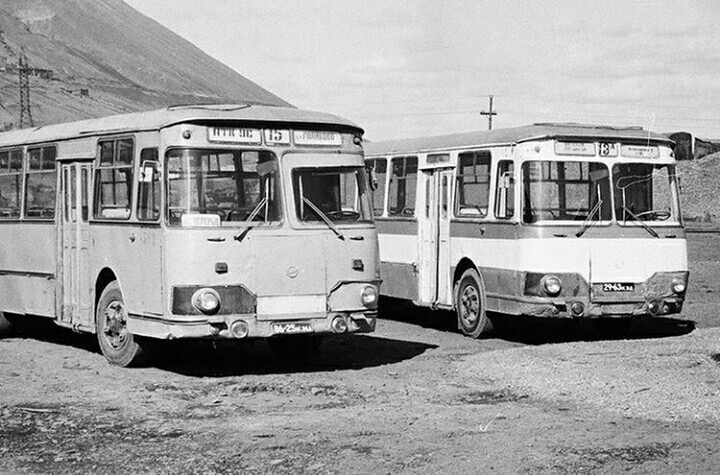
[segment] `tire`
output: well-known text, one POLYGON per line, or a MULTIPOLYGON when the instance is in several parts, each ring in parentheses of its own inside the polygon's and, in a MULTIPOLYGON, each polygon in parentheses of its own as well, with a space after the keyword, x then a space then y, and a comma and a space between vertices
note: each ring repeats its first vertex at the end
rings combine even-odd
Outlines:
POLYGON ((267 340, 270 349, 277 358, 285 360, 297 360, 304 361, 319 353, 319 348, 322 342, 322 336, 318 335, 305 335, 301 336, 284 336, 272 337, 267 340))
POLYGON ((460 278, 456 287, 456 294, 455 299, 458 322, 458 328, 465 335, 472 338, 478 338, 486 335, 490 333, 494 330, 492 323, 486 314, 486 301, 484 289, 480 276, 476 270, 471 268, 464 271, 460 278))
POLYGON ((117 281, 112 281, 105 288, 100 297, 96 311, 96 333, 101 352, 110 363, 121 367, 136 366, 146 363, 147 353, 138 338, 127 331, 127 313, 122 295, 117 281))

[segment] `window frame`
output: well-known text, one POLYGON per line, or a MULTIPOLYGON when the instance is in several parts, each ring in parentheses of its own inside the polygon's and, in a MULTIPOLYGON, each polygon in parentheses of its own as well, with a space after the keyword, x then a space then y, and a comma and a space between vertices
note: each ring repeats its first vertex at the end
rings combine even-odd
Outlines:
MULTIPOLYGON (((272 194, 279 199, 278 207, 279 219, 266 221, 253 221, 249 226, 275 227, 282 227, 287 217, 284 186, 282 182, 284 178, 280 170, 280 163, 281 155, 275 150, 271 148, 258 146, 244 147, 224 147, 217 144, 197 144, 184 146, 177 145, 166 148, 161 156, 161 173, 163 201, 161 212, 161 219, 166 226, 173 229, 189 229, 193 228, 172 221, 171 212, 171 204, 170 194, 171 190, 170 177, 169 155, 174 151, 183 150, 200 151, 210 153, 224 152, 230 154, 238 153, 242 157, 242 153, 250 153, 254 152, 258 154, 258 161, 255 166, 268 162, 275 163, 272 194), (272 155, 272 160, 260 162, 259 158, 262 153, 272 155)), ((211 229, 247 227, 243 220, 223 221, 221 218, 221 225, 207 228, 211 229), (222 223, 231 223, 226 225, 222 223)), ((252 173, 243 169, 242 175, 252 173)))
POLYGON ((455 218, 462 219, 479 219, 486 220, 492 218, 493 213, 490 212, 493 194, 493 156, 490 149, 482 149, 478 150, 467 150, 458 153, 456 169, 455 200, 453 212, 455 218), (477 214, 464 214, 460 212, 461 208, 460 198, 463 193, 463 185, 462 181, 464 176, 469 176, 476 180, 480 176, 486 176, 487 182, 481 182, 473 181, 473 184, 485 184, 487 188, 487 192, 484 197, 485 201, 484 214, 482 206, 478 207, 474 206, 480 212, 477 214), (479 167, 479 158, 487 158, 487 174, 479 176, 476 172, 471 175, 466 175, 462 173, 463 169, 462 159, 467 156, 471 156, 473 162, 472 167, 474 171, 479 167))
POLYGON ((7 169, 0 169, 0 176, 5 177, 10 177, 15 176, 17 181, 19 177, 19 183, 16 183, 17 213, 15 216, 11 215, 7 216, 0 215, 0 221, 19 221, 23 216, 23 206, 25 198, 25 168, 24 151, 22 147, 10 147, 0 151, 0 155, 7 153, 7 169), (12 169, 12 164, 13 162, 12 155, 15 151, 19 154, 19 169, 15 170, 12 169))
MULTIPOLYGON (((365 162, 369 165, 371 161, 373 173, 376 168, 378 162, 382 162, 385 168, 384 177, 381 184, 378 180, 378 185, 376 189, 373 189, 372 186, 369 186, 371 197, 371 206, 373 215, 375 218, 387 216, 387 208, 388 176, 389 159, 386 157, 378 157, 374 158, 370 158, 365 162), (382 189, 382 199, 380 214, 375 214, 375 191, 382 189)), ((368 184, 370 185, 370 179, 368 179, 368 184)))
POLYGON ((24 178, 23 183, 22 218, 26 220, 39 221, 54 221, 57 215, 58 187, 58 177, 60 168, 57 161, 58 151, 56 144, 38 144, 26 148, 24 154, 24 178), (52 199, 52 215, 31 216, 28 213, 30 201, 28 195, 32 178, 42 175, 52 175, 51 183, 53 188, 52 199), (32 152, 40 150, 39 165, 39 169, 33 169, 31 161, 32 152), (47 150, 53 150, 52 158, 48 160, 45 156, 47 150), (52 168, 45 168, 46 161, 52 163, 52 168))
POLYGON ((145 147, 140 150, 139 167, 136 179, 137 183, 137 195, 135 209, 137 220, 146 223, 159 223, 162 217, 163 212, 162 193, 162 167, 160 163, 159 147, 155 146, 145 147), (142 194, 148 182, 141 180, 146 164, 152 164, 155 168, 151 180, 152 186, 148 192, 147 196, 153 200, 157 200, 157 215, 151 218, 144 218, 146 208, 143 208, 141 213, 141 206, 143 203, 143 198, 142 194), (147 158, 144 156, 147 152, 152 153, 153 157, 147 158))
MULTIPOLYGON (((136 159, 135 155, 136 145, 136 141, 134 136, 118 136, 99 139, 97 143, 97 148, 94 175, 92 207, 92 220, 97 221, 129 221, 133 216, 133 210, 135 207, 135 171, 136 159), (127 213, 125 216, 102 216, 103 206, 100 201, 103 195, 102 190, 103 183, 101 173, 107 170, 113 170, 113 172, 124 170, 129 170, 131 174, 130 179, 125 181, 131 186, 128 192, 128 202, 126 207, 127 213), (118 144, 124 141, 128 141, 131 143, 130 164, 118 164, 121 151, 118 144), (103 154, 102 145, 109 142, 113 142, 113 153, 111 165, 103 165, 103 154)), ((109 183, 115 184, 119 183, 114 181, 109 183)), ((116 207, 113 209, 124 209, 116 207)))
POLYGON ((510 159, 501 159, 496 160, 494 177, 495 179, 493 188, 493 218, 497 220, 506 221, 510 221, 515 220, 517 213, 517 199, 518 195, 517 190, 517 170, 522 167, 517 166, 516 160, 510 159), (508 200, 506 195, 505 202, 506 215, 500 216, 500 192, 501 188, 499 184, 501 179, 501 167, 509 163, 512 170, 505 169, 502 174, 510 172, 511 185, 508 189, 512 190, 512 199, 508 200), (507 205, 512 205, 511 213, 507 215, 507 205))
MULTIPOLYGON (((417 219, 417 208, 416 210, 419 176, 419 165, 420 163, 418 155, 398 155, 390 158, 388 162, 389 171, 387 180, 386 205, 386 217, 394 219, 414 220, 417 219), (393 189, 393 184, 398 180, 402 180, 406 185, 408 175, 407 171, 408 167, 408 161, 415 161, 415 172, 413 173, 415 181, 414 191, 410 202, 413 206, 411 215, 407 215, 403 214, 401 209, 399 212, 391 212, 390 206, 391 202, 391 192, 393 189), (394 175, 395 166, 395 162, 402 160, 402 165, 403 175, 394 175)), ((407 195, 407 189, 405 189, 405 205, 408 204, 407 195)), ((397 182, 396 189, 399 190, 399 182, 397 182)), ((409 209, 406 206, 402 209, 409 209)))

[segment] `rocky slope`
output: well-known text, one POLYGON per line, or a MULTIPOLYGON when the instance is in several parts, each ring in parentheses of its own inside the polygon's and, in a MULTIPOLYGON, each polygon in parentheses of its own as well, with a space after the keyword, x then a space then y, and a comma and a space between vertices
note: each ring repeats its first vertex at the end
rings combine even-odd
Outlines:
POLYGON ((173 104, 224 101, 287 105, 285 101, 212 58, 184 39, 136 11, 120 0, 3 0, 0 4, 0 129, 10 128, 18 124, 20 100, 17 69, 19 56, 24 50, 30 69, 30 97, 35 125, 90 118, 131 111, 146 110, 173 104))

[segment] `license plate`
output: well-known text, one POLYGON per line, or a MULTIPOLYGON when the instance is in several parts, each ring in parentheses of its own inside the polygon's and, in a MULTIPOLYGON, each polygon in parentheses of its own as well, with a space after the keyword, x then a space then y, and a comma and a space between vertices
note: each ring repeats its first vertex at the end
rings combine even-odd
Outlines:
POLYGON ((633 292, 635 289, 635 283, 602 283, 602 290, 605 292, 633 292))
POLYGON ((311 333, 313 332, 312 325, 309 323, 273 323, 272 326, 272 330, 274 334, 294 334, 311 333))

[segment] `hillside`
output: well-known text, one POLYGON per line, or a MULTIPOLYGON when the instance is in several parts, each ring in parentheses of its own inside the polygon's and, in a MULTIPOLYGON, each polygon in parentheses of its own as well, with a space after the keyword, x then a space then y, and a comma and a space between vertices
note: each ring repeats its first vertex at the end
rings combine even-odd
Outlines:
POLYGON ((173 104, 226 101, 284 105, 288 103, 224 65, 166 28, 136 11, 120 0, 1 0, 0 5, 0 130, 16 126, 19 120, 18 59, 23 49, 34 74, 30 76, 30 97, 34 122, 38 125, 110 115, 116 113, 153 109, 173 104))

